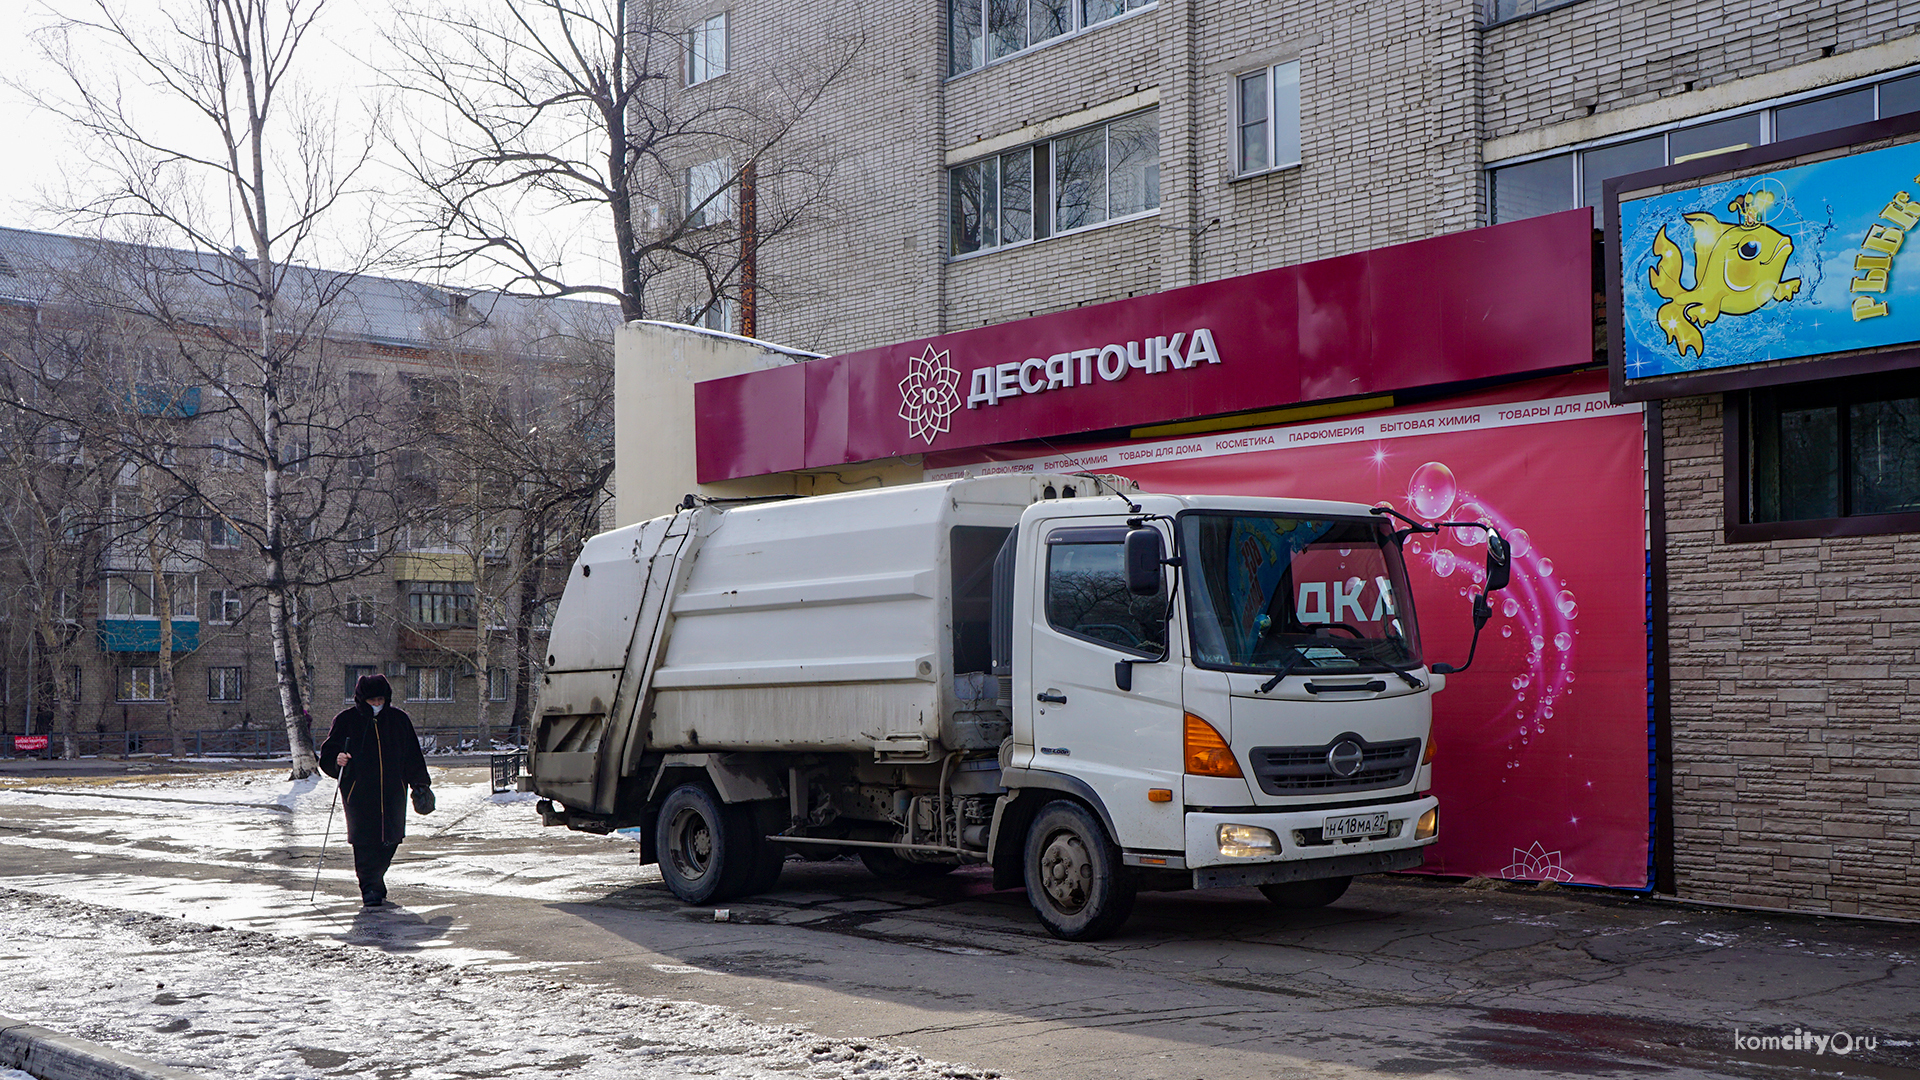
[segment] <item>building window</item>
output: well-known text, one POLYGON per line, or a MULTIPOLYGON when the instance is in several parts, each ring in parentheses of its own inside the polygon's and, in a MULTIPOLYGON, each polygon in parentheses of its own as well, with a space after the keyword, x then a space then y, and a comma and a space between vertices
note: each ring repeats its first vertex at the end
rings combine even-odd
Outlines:
POLYGON ((242 608, 240 591, 236 589, 217 589, 208 591, 208 621, 217 625, 231 625, 240 621, 242 608))
MULTIPOLYGON (((107 617, 112 618, 157 618, 156 581, 151 573, 107 578, 107 617)), ((172 606, 171 616, 177 620, 190 620, 195 618, 197 583, 192 575, 168 575, 169 599, 172 606)))
POLYGON ((1236 174, 1245 175, 1297 166, 1301 161, 1299 61, 1294 60, 1238 77, 1236 99, 1236 174))
POLYGON ((153 701, 160 700, 158 689, 158 668, 154 666, 121 667, 118 672, 118 701, 153 701))
POLYGON ((242 700, 242 667, 211 667, 207 669, 208 677, 208 700, 215 702, 237 702, 242 700))
POLYGON ((728 69, 727 15, 722 13, 710 17, 687 31, 688 64, 687 69, 687 84, 691 86, 725 74, 728 69))
POLYGON ((1153 0, 948 0, 950 55, 950 74, 956 75, 1015 54, 1094 27, 1132 11, 1153 6, 1153 0))
POLYGON ((412 624, 429 627, 474 625, 474 587, 471 583, 455 582, 411 582, 408 589, 409 617, 412 624))
POLYGON ((217 549, 237 549, 239 545, 239 537, 237 532, 227 520, 218 516, 208 518, 207 533, 209 547, 217 549))
POLYGON ((684 188, 687 226, 691 228, 705 228, 732 221, 734 217, 734 194, 731 186, 733 171, 729 162, 724 158, 694 165, 686 170, 684 188))
POLYGON ((511 528, 505 525, 495 525, 488 528, 486 535, 486 543, 482 553, 489 559, 503 559, 507 556, 512 534, 511 528))
POLYGON ((1920 371, 1752 390, 1739 402, 1745 487, 1741 495, 1743 524, 1768 526, 1766 539, 1779 532, 1779 523, 1805 523, 1813 531, 1791 530, 1797 535, 1920 531, 1920 371))
POLYGON ((1149 110, 950 169, 949 213, 950 255, 961 255, 1015 244, 1156 211, 1159 205, 1158 140, 1157 110, 1149 110))
POLYGON ((353 596, 348 598, 344 606, 344 615, 347 626, 356 627, 369 627, 374 624, 375 608, 375 601, 371 598, 363 596, 353 596))
POLYGON ((454 700, 454 683, 455 669, 448 667, 408 667, 408 700, 419 702, 450 702, 454 700))
POLYGON ((79 622, 79 607, 76 599, 67 589, 61 588, 54 591, 52 608, 54 621, 61 625, 73 625, 79 622))
POLYGON ((718 297, 703 305, 696 304, 689 306, 687 324, 725 333, 732 333, 735 325, 733 317, 734 305, 730 298, 718 297))
POLYGON ((488 697, 490 701, 498 702, 507 700, 510 682, 509 677, 509 669, 503 666, 488 667, 488 697))
POLYGON ((1828 95, 1757 108, 1744 114, 1658 132, 1621 136, 1602 144, 1489 169, 1494 224, 1585 206, 1599 208, 1605 179, 1920 110, 1920 74, 1910 74, 1880 83, 1849 88, 1828 95))
POLYGON ((355 693, 360 678, 374 675, 380 673, 377 665, 344 665, 345 696, 346 701, 354 701, 355 693))

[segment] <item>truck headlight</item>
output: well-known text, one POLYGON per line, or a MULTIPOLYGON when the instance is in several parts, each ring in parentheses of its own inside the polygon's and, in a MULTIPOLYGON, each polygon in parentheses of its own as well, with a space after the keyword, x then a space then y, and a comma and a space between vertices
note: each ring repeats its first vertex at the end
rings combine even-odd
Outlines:
POLYGON ((1420 840, 1434 837, 1437 833, 1437 807, 1424 812, 1419 819, 1416 826, 1415 840, 1420 840))
POLYGON ((1280 855, 1280 844, 1276 835, 1268 829, 1243 825, 1222 824, 1218 827, 1217 838, 1220 855, 1246 858, 1280 855))

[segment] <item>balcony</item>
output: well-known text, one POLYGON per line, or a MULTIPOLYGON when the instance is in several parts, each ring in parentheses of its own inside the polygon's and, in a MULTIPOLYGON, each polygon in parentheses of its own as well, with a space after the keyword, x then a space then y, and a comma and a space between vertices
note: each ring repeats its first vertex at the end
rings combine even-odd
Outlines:
POLYGON ((436 657, 444 660, 450 652, 469 657, 478 646, 478 632, 474 626, 444 626, 425 624, 402 623, 399 628, 398 648, 403 655, 436 657))
MULTIPOLYGON (((102 617, 97 620, 98 641, 100 650, 107 653, 153 653, 159 651, 161 634, 159 620, 154 618, 114 618, 102 617)), ((198 648, 200 624, 197 620, 174 619, 172 623, 172 650, 176 653, 193 651, 198 648)))

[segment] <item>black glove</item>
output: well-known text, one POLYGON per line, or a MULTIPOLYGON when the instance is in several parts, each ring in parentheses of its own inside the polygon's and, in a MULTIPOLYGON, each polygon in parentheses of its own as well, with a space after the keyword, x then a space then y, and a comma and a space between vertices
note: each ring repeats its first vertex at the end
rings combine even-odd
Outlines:
POLYGON ((435 798, 430 787, 426 786, 420 786, 412 788, 412 802, 417 814, 426 815, 432 813, 436 805, 435 798))

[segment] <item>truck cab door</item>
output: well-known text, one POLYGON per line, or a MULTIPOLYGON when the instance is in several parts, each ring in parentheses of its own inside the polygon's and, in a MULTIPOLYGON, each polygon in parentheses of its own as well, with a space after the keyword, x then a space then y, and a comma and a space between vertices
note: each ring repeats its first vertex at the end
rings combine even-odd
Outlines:
POLYGON ((1116 831, 1115 841, 1126 851, 1184 852, 1181 792, 1183 723, 1180 648, 1167 645, 1178 624, 1168 620, 1168 594, 1140 598, 1128 592, 1122 544, 1128 527, 1124 518, 1078 518, 1041 523, 1039 558, 1035 559, 1030 663, 1034 749, 1032 768, 1071 775, 1086 783, 1103 803, 1116 831), (1121 689, 1115 666, 1130 661, 1131 689, 1121 689), (1171 801, 1150 801, 1153 788, 1174 792, 1171 801))

